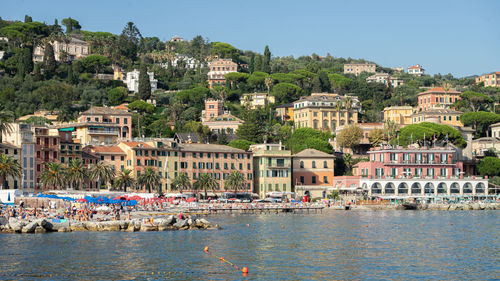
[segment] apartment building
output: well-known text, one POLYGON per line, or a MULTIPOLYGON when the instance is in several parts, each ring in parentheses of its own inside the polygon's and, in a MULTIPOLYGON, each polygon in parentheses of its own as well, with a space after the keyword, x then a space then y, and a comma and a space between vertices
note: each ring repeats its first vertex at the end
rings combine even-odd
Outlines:
MULTIPOLYGON (((46 167, 46 163, 53 162, 59 162, 60 143, 59 140, 59 131, 56 129, 45 127, 34 127, 35 149, 35 189, 40 189, 45 188, 40 185, 40 178, 41 174, 46 167)), ((52 187, 45 187, 48 189, 52 189, 52 187)))
POLYGON ((418 65, 411 66, 407 68, 407 70, 408 74, 413 75, 420 76, 424 75, 425 70, 423 69, 421 65, 417 64, 418 65))
MULTIPOLYGON (((90 54, 90 47, 88 43, 82 40, 72 37, 65 40, 57 40, 50 43, 54 50, 54 56, 56 61, 61 62, 72 61, 78 59, 86 57, 90 54)), ((33 62, 42 62, 44 57, 45 46, 39 45, 34 48, 33 54, 33 62)))
POLYGON ((358 112, 360 108, 360 104, 357 97, 353 96, 341 96, 337 94, 325 93, 312 93, 311 96, 303 97, 293 103, 293 111, 295 128, 309 127, 314 129, 328 131, 334 131, 341 127, 358 123, 358 112))
POLYGON ((344 74, 353 74, 357 76, 363 72, 374 73, 376 72, 376 64, 372 63, 363 63, 359 64, 344 64, 344 74))
POLYGON ((293 166, 292 181, 294 189, 298 196, 308 196, 312 198, 326 198, 327 193, 334 189, 334 164, 335 156, 333 155, 322 152, 315 149, 306 149, 296 154, 292 155, 293 166))
MULTIPOLYGON (((5 155, 12 158, 23 167, 22 158, 21 147, 13 145, 14 144, 4 143, 0 143, 0 155, 5 155)), ((4 185, 0 187, 0 189, 16 189, 21 188, 21 184, 24 174, 24 169, 23 171, 23 175, 20 177, 14 177, 10 176, 3 179, 4 183, 0 182, 0 185, 4 185)))
POLYGON ((384 108, 384 122, 392 121, 399 125, 403 125, 412 124, 412 119, 411 117, 413 113, 413 107, 409 106, 390 106, 392 107, 388 107, 384 108))
POLYGON ((273 104, 275 101, 275 97, 270 95, 267 93, 249 93, 247 94, 243 94, 240 98, 240 103, 241 105, 250 109, 255 109, 259 108, 264 107, 269 104, 273 104))
POLYGON ((225 75, 229 73, 238 71, 238 65, 230 59, 217 59, 209 63, 209 71, 207 75, 208 77, 209 89, 213 89, 214 86, 221 85, 225 84, 225 75))
POLYGON ((291 151, 285 149, 284 145, 278 144, 254 144, 250 146, 250 150, 253 154, 255 186, 255 192, 259 194, 260 197, 266 197, 266 194, 274 192, 287 196, 294 192, 292 184, 292 158, 291 151))
POLYGON ((487 87, 500 87, 500 71, 496 72, 494 72, 482 75, 475 78, 476 85, 477 84, 484 83, 484 86, 487 87))
POLYGON ((417 95, 418 103, 418 111, 422 111, 437 107, 442 108, 452 108, 455 102, 461 99, 460 94, 462 93, 455 90, 449 89, 445 89, 442 87, 435 87, 417 95))
POLYGON ((202 125, 207 126, 215 133, 220 133, 224 129, 226 133, 230 134, 235 133, 238 128, 243 122, 242 120, 232 115, 229 111, 225 111, 223 108, 223 101, 211 99, 207 99, 205 102, 205 108, 202 112, 202 125))
MULTIPOLYGON (((127 87, 130 92, 137 93, 139 92, 139 79, 140 71, 136 69, 132 70, 134 71, 128 72, 127 72, 126 76, 126 80, 124 81, 127 86, 127 87)), ((147 72, 149 79, 152 93, 157 90, 157 84, 158 80, 154 78, 154 72, 147 72)))
POLYGON ((371 83, 371 82, 382 83, 387 86, 392 86, 390 87, 395 88, 399 86, 404 85, 404 80, 401 79, 390 75, 391 74, 385 73, 377 73, 373 75, 366 78, 366 82, 371 83))
POLYGON ((417 124, 423 122, 430 122, 440 124, 442 124, 459 127, 463 127, 461 120, 460 122, 460 117, 463 113, 455 110, 443 108, 434 108, 424 111, 416 112, 411 115, 412 124, 417 124))
POLYGON ((289 103, 291 104, 280 105, 275 108, 276 114, 281 120, 286 121, 292 121, 294 120, 294 116, 293 103, 289 103))

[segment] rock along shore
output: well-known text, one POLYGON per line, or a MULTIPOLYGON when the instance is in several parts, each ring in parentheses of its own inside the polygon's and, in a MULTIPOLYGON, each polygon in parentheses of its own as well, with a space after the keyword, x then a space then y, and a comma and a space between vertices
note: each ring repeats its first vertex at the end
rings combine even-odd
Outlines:
POLYGON ((152 220, 148 219, 138 219, 114 221, 84 221, 68 220, 60 222, 53 222, 49 219, 23 220, 12 218, 8 220, 0 216, 0 232, 7 233, 35 233, 58 232, 85 231, 126 231, 130 232, 143 231, 143 232, 150 231, 183 230, 196 229, 206 230, 213 229, 219 229, 218 224, 214 225, 205 219, 199 219, 194 216, 187 216, 186 219, 178 219, 172 215, 165 218, 157 218, 152 220))
MULTIPOLYGON (((418 205, 417 210, 441 210, 445 211, 464 210, 500 210, 500 203, 454 203, 450 204, 424 204, 418 205)), ((386 204, 384 205, 356 205, 352 210, 402 210, 404 209, 402 205, 390 205, 386 204)))

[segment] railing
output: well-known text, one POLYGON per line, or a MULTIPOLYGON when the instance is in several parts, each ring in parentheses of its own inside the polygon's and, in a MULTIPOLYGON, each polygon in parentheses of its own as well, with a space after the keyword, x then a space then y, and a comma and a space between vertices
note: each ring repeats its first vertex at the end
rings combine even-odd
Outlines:
POLYGON ((94 130, 89 130, 89 134, 94 134, 111 135, 117 135, 118 137, 119 133, 118 131, 110 131, 94 130))

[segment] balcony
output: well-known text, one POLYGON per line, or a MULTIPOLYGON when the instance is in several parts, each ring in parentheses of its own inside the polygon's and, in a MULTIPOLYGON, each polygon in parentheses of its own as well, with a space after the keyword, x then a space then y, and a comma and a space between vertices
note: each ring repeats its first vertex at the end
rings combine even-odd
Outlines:
POLYGON ((449 166, 453 166, 456 164, 452 163, 447 162, 449 161, 437 162, 433 161, 431 162, 419 161, 415 161, 405 160, 400 162, 396 161, 392 161, 383 163, 384 166, 403 166, 407 165, 412 166, 442 166, 444 165, 449 166))
POLYGON ((291 167, 290 163, 280 164, 275 163, 271 163, 270 165, 269 163, 267 167, 270 169, 287 169, 291 167))
POLYGON ((95 135, 106 135, 115 136, 119 136, 119 132, 117 131, 104 130, 100 130, 90 129, 89 131, 88 129, 88 134, 95 135))

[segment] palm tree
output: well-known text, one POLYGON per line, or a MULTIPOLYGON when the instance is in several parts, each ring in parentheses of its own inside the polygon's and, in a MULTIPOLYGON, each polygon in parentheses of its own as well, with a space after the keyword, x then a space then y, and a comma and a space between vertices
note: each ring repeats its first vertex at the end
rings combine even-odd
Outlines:
POLYGON ((12 112, 8 111, 0 111, 0 140, 2 140, 2 135, 5 134, 10 134, 12 130, 12 125, 9 123, 13 122, 14 117, 12 112))
POLYGON ((236 194, 238 190, 244 190, 246 187, 246 181, 244 176, 241 172, 237 171, 233 171, 228 177, 225 182, 224 187, 227 190, 234 190, 235 195, 236 194))
POLYGON ((137 181, 140 186, 143 186, 148 189, 148 192, 151 193, 151 187, 158 186, 160 182, 160 178, 158 174, 153 168, 149 167, 148 166, 140 176, 139 176, 137 181))
POLYGON ((43 187, 47 190, 47 186, 52 186, 54 190, 61 189, 65 185, 66 172, 67 172, 66 168, 63 164, 55 162, 47 162, 46 166, 40 176, 40 181, 43 187))
POLYGON ((77 187, 74 189, 78 189, 83 186, 83 183, 87 177, 88 173, 87 169, 85 167, 82 162, 79 158, 77 158, 70 161, 67 172, 67 176, 70 184, 70 186, 77 187))
POLYGON ((132 170, 128 169, 124 169, 126 170, 120 172, 116 177, 114 183, 114 185, 120 189, 123 188, 123 191, 126 192, 126 190, 127 186, 131 186, 135 183, 135 179, 131 176, 132 170))
POLYGON ((273 79, 270 77, 266 77, 264 81, 267 89, 267 93, 269 96, 270 91, 270 87, 271 87, 273 83, 273 79))
POLYGON ((3 189, 6 180, 9 176, 14 178, 18 178, 21 177, 22 173, 21 165, 11 156, 8 156, 4 154, 0 154, 0 189, 3 189))
POLYGON ((89 172, 90 172, 90 179, 93 181, 97 181, 100 189, 101 181, 102 181, 106 184, 110 182, 114 178, 115 174, 115 172, 110 165, 106 164, 102 162, 99 162, 99 163, 92 165, 89 172))
POLYGON ((171 189, 175 190, 179 190, 181 194, 183 190, 191 189, 191 182, 189 178, 186 173, 181 173, 176 177, 175 177, 171 184, 171 189))
POLYGON ((347 95, 344 99, 344 103, 347 110, 350 110, 352 107, 353 102, 352 97, 348 96, 347 95))
POLYGON ((205 200, 207 197, 207 190, 214 190, 218 189, 218 182, 211 174, 205 173, 200 176, 200 178, 194 184, 193 186, 195 190, 199 190, 203 189, 204 190, 204 194, 205 200))

